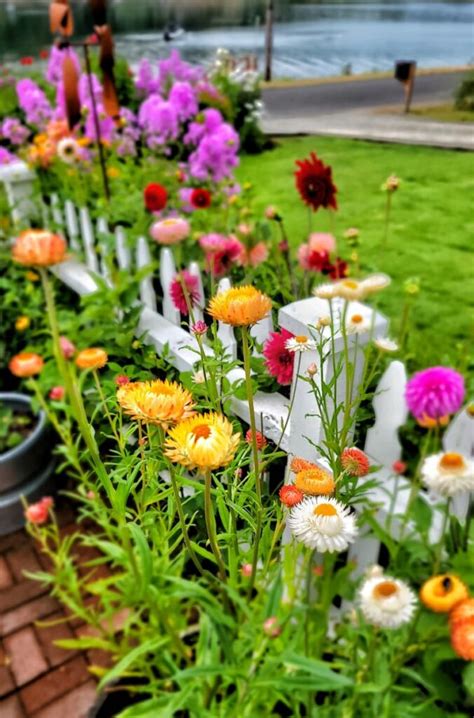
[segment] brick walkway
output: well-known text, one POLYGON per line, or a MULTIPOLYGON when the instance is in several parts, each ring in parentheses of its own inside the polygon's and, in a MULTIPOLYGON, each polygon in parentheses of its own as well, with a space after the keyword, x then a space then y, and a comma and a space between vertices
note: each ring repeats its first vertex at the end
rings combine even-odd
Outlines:
MULTIPOLYGON (((37 626, 36 622, 52 622, 65 618, 65 614, 58 602, 48 595, 48 591, 38 582, 23 577, 23 571, 45 570, 45 558, 36 549, 32 540, 23 530, 0 539, 0 718, 86 718, 96 698, 96 683, 87 667, 104 661, 96 652, 83 653, 63 650, 52 643, 56 640, 73 638, 85 630, 74 619, 44 627, 37 626)), ((73 517, 69 509, 65 508, 59 512, 59 519, 64 531, 68 532, 74 530, 73 517)))

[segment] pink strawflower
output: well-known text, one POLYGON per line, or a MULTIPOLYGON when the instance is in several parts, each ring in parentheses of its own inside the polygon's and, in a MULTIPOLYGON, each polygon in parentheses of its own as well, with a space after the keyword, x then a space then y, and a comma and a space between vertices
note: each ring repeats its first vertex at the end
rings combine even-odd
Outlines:
POLYGON ((76 351, 75 345, 65 336, 61 336, 59 340, 60 348, 63 355, 65 359, 69 359, 73 357, 76 351))
POLYGON ((151 237, 159 244, 164 245, 171 245, 176 244, 188 237, 190 230, 190 226, 187 220, 177 217, 169 217, 169 218, 156 222, 151 226, 150 233, 151 237))
POLYGON ((250 563, 246 563, 241 565, 241 572, 242 576, 247 578, 252 576, 253 570, 252 564, 250 563))
POLYGON ((265 620, 263 624, 263 628, 264 632, 267 636, 271 638, 275 638, 280 635, 282 630, 277 617, 273 616, 265 620))
POLYGON ((309 237, 307 243, 300 246, 298 250, 298 261, 303 269, 309 271, 321 271, 329 262, 329 255, 336 250, 336 241, 332 234, 325 233, 312 233, 309 237))
POLYGON ((407 464, 400 460, 398 460, 393 463, 392 468, 393 472, 396 474, 400 474, 400 475, 405 473, 407 468, 407 464))
POLYGON ((462 406, 465 395, 465 385, 463 376, 451 368, 441 366, 437 366, 418 372, 408 381, 405 392, 406 401, 409 409, 417 420, 438 420, 456 413, 462 406))
POLYGON ((37 525, 42 525, 49 519, 49 512, 54 504, 52 497, 43 497, 41 500, 27 507, 25 511, 25 517, 28 522, 37 525))
POLYGON ((189 301, 192 307, 201 300, 198 278, 186 270, 184 270, 175 276, 170 285, 170 294, 174 305, 182 314, 187 315, 188 313, 188 308, 185 295, 183 288, 183 280, 187 292, 189 301))
POLYGON ((281 332, 272 332, 265 343, 263 351, 266 366, 270 374, 276 378, 279 384, 284 385, 288 385, 292 383, 294 360, 294 353, 290 352, 286 347, 286 342, 295 336, 282 327, 281 332))
POLYGON ((63 386, 55 386, 50 390, 49 394, 49 398, 54 401, 59 401, 63 399, 65 394, 65 390, 63 386))
POLYGON ((123 386, 129 383, 131 381, 130 380, 127 376, 123 374, 120 374, 116 376, 114 381, 117 386, 123 386))
POLYGON ((266 261, 269 255, 268 246, 262 241, 259 242, 251 248, 243 248, 243 249, 239 258, 239 264, 244 267, 248 266, 255 267, 266 261))
POLYGON ((191 328, 191 332, 196 335, 200 335, 201 336, 206 334, 207 333, 208 327, 206 323, 202 320, 198 320, 191 328))
MULTIPOLYGON (((264 435, 261 432, 257 431, 255 432, 257 448, 260 450, 267 445, 267 441, 264 435)), ((246 433, 245 439, 248 444, 253 445, 253 438, 252 430, 248 429, 246 433)))
POLYGON ((341 463, 344 470, 349 476, 360 477, 367 475, 370 468, 370 462, 366 454, 361 450, 355 447, 344 449, 341 455, 341 463))
POLYGON ((217 277, 225 275, 233 265, 238 263, 244 249, 243 245, 236 237, 232 236, 227 237, 216 233, 212 233, 203 236, 199 239, 199 243, 205 254, 207 270, 217 277))

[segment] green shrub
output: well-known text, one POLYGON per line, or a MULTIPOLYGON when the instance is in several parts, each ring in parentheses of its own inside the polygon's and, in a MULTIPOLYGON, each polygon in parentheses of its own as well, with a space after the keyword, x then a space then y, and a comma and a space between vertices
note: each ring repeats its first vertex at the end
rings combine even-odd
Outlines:
POLYGON ((455 93, 455 105, 456 109, 463 110, 474 111, 474 71, 472 71, 461 83, 455 93))

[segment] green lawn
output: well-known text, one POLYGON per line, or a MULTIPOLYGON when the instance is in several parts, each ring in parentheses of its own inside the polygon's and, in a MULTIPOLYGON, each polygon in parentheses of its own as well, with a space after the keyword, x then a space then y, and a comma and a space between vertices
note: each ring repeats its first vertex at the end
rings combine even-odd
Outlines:
MULTIPOLYGON (((411 277, 419 277, 421 290, 412 314, 413 323, 408 345, 416 366, 448 362, 466 370, 469 350, 472 358, 474 293, 474 155, 469 153, 337 139, 310 137, 285 139, 278 142, 277 148, 262 155, 243 157, 238 175, 240 180, 255 183, 256 210, 273 203, 285 218, 292 244, 295 248, 308 233, 308 216, 295 189, 293 180, 294 160, 306 156, 311 150, 333 167, 333 176, 338 189, 339 209, 334 222, 340 253, 347 258, 352 251, 345 243, 342 232, 349 227, 358 227, 361 243, 359 250, 363 272, 383 271, 391 275, 393 283, 381 296, 381 308, 392 320, 392 333, 396 337, 404 298, 403 281, 411 277), (391 172, 402 179, 401 189, 394 195, 391 229, 386 252, 380 251, 384 224, 385 195, 379 187, 391 172)), ((322 210, 313 217, 313 230, 327 231, 331 229, 329 213, 322 210)))

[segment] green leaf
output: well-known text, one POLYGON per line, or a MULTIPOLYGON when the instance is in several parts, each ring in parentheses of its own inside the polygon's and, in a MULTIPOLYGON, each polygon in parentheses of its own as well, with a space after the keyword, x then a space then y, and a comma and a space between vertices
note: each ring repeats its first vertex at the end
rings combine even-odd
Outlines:
POLYGON ((146 654, 154 652, 161 646, 167 643, 168 639, 166 638, 155 638, 144 642, 126 654, 103 678, 99 684, 98 689, 101 690, 106 684, 111 682, 118 678, 127 671, 128 668, 133 665, 133 663, 146 654))
MULTIPOLYGON (((311 676, 311 689, 335 690, 354 685, 353 680, 332 670, 327 662, 309 658, 290 652, 282 655, 280 659, 286 667, 292 670, 296 668, 300 669, 311 676)), ((297 682, 306 679, 304 675, 298 674, 285 675, 284 681, 293 680, 297 682)))
POLYGON ((462 675, 463 685, 469 697, 474 697, 474 662, 470 662, 464 669, 462 675))

